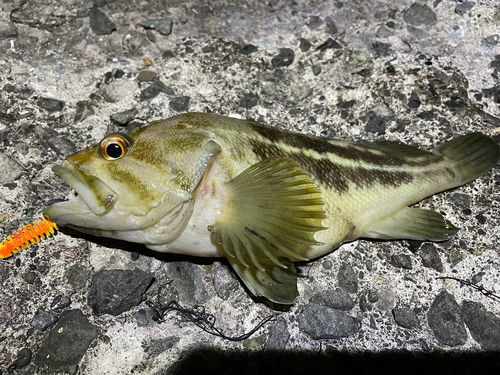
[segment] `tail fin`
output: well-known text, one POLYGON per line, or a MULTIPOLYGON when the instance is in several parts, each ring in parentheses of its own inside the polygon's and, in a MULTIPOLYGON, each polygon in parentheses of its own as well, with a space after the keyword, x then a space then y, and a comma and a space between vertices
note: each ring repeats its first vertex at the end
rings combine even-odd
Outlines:
POLYGON ((436 148, 435 153, 443 155, 447 159, 454 165, 454 170, 458 173, 456 186, 459 186, 475 179, 480 175, 490 169, 496 164, 500 157, 500 146, 492 139, 481 133, 472 133, 459 137, 443 144, 436 148))

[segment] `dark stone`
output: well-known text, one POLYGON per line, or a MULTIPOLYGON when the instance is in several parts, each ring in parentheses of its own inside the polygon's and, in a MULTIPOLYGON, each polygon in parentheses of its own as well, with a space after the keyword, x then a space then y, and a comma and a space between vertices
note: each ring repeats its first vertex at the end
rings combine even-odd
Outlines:
POLYGON ((90 324, 88 320, 80 310, 76 309, 62 312, 56 325, 50 331, 37 354, 35 360, 37 363, 48 366, 49 372, 58 371, 63 371, 70 367, 78 364, 92 342, 97 336, 99 332, 98 328, 90 324))
POLYGON ((239 52, 240 53, 244 55, 249 55, 257 51, 258 49, 257 47, 251 44, 248 44, 240 49, 239 52))
POLYGON ((496 46, 498 43, 500 38, 498 34, 493 34, 495 35, 491 35, 483 39, 480 43, 483 45, 496 46))
POLYGON ((315 76, 319 75, 321 73, 322 69, 323 68, 319 65, 313 65, 312 67, 312 71, 315 76))
POLYGON ((389 56, 393 51, 391 47, 390 43, 378 42, 373 42, 370 47, 372 52, 373 52, 374 58, 379 58, 389 56))
POLYGON ((16 89, 17 88, 13 85, 8 83, 3 86, 3 90, 8 93, 11 93, 15 91, 16 89))
POLYGON ((186 112, 189 110, 190 98, 189 96, 179 96, 181 97, 177 97, 170 100, 169 107, 171 109, 178 112, 186 112))
POLYGON ((165 18, 161 19, 150 19, 141 22, 138 24, 146 29, 152 29, 157 31, 163 35, 166 36, 170 35, 172 31, 173 24, 173 20, 170 18, 165 18))
POLYGON ((417 114, 417 117, 420 118, 424 120, 432 120, 436 118, 436 114, 434 111, 430 110, 428 111, 424 111, 417 114))
POLYGON ((435 12, 430 8, 426 5, 424 5, 417 3, 413 3, 410 7, 405 13, 403 19, 409 24, 417 27, 422 25, 429 26, 434 26, 437 22, 437 18, 435 12))
POLYGON ((299 47, 302 52, 308 52, 311 47, 312 46, 310 42, 307 40, 303 38, 300 38, 299 41, 299 47))
POLYGON ((272 65, 276 68, 289 66, 293 63, 294 59, 294 52, 292 49, 286 48, 281 48, 278 55, 274 57, 271 61, 272 65))
POLYGON ((132 108, 132 109, 117 113, 110 116, 110 120, 114 123, 120 126, 125 126, 133 120, 137 116, 138 112, 136 108, 132 108))
POLYGON ((413 310, 408 306, 403 306, 401 307, 397 307, 392 310, 395 321, 399 326, 409 329, 415 329, 421 327, 417 316, 413 310))
POLYGON ((4 20, 0 20, 0 40, 2 39, 13 38, 17 36, 18 35, 18 31, 16 26, 14 23, 5 21, 4 20))
POLYGON ((452 202, 456 205, 463 209, 466 208, 470 208, 471 201, 471 197, 467 194, 459 193, 455 193, 450 196, 452 202))
POLYGON ((170 286, 174 286, 176 289, 180 300, 190 305, 197 305, 206 303, 210 298, 206 290, 205 284, 203 280, 206 275, 205 271, 198 265, 188 262, 172 262, 167 265, 167 273, 169 278, 173 280, 170 286))
POLYGON ((500 317, 486 310, 486 309, 480 302, 467 301, 462 302, 462 316, 474 340, 480 344, 483 350, 487 350, 496 351, 500 350, 500 317))
POLYGON ((299 313, 298 317, 299 329, 315 340, 326 339, 336 339, 350 336, 358 332, 361 327, 361 323, 359 320, 348 315, 345 312, 318 305, 309 304, 299 313))
POLYGON ((71 304, 71 300, 68 296, 64 295, 60 295, 56 297, 51 304, 51 309, 54 310, 61 310, 67 307, 71 304))
MULTIPOLYGON (((180 338, 176 336, 169 336, 169 337, 158 339, 153 339, 147 343, 143 343, 142 346, 144 348, 144 352, 147 353, 149 358, 156 358, 162 353, 170 349, 176 345, 180 340, 180 338)), ((169 371, 170 373, 170 368, 169 371)))
POLYGON ((370 289, 367 294, 367 298, 370 303, 374 303, 378 301, 379 299, 379 295, 378 291, 374 289, 370 289))
POLYGON ((57 321, 57 318, 49 312, 44 311, 42 310, 38 310, 33 319, 31 323, 31 326, 40 331, 44 331, 51 326, 57 321))
POLYGON ((43 129, 40 127, 35 127, 35 133, 38 137, 40 142, 42 145, 55 151, 57 154, 65 156, 75 153, 77 149, 73 142, 66 138, 61 137, 57 132, 51 129, 43 129))
POLYGON ((152 71, 146 70, 142 70, 137 77, 137 80, 140 82, 150 82, 154 80, 157 76, 157 73, 152 71))
POLYGON ((24 280, 25 280, 27 284, 34 284, 35 280, 38 278, 38 274, 36 272, 32 271, 28 272, 24 275, 24 280))
POLYGON ((335 309, 350 311, 355 305, 355 302, 350 296, 347 292, 339 288, 338 288, 334 290, 328 290, 323 293, 319 293, 313 296, 310 301, 311 304, 321 305, 335 309))
POLYGON ((74 123, 78 123, 95 114, 95 112, 92 106, 86 101, 80 101, 76 103, 76 110, 74 119, 74 123))
POLYGON ((438 251, 434 245, 429 243, 424 243, 420 249, 419 254, 422 260, 422 264, 424 267, 431 268, 439 272, 443 272, 444 268, 440 257, 438 251))
POLYGON ((98 8, 94 6, 89 10, 89 19, 90 27, 96 35, 108 35, 117 30, 116 26, 109 18, 109 17, 98 8))
POLYGON ((394 33, 386 27, 383 25, 379 27, 375 34, 376 37, 381 38, 386 38, 393 35, 394 33))
POLYGON ((149 86, 142 91, 140 95, 140 100, 143 101, 150 100, 154 98, 160 94, 160 93, 164 93, 168 95, 175 95, 175 93, 172 88, 168 87, 162 82, 157 80, 158 81, 155 81, 149 86))
POLYGON ((141 309, 138 311, 134 313, 134 317, 136 320, 138 326, 143 327, 147 327, 157 323, 158 317, 158 315, 156 311, 150 308, 146 309, 141 309))
POLYGON ((500 103, 500 85, 499 85, 486 89, 482 89, 482 93, 486 99, 487 98, 490 99, 490 98, 493 99, 493 102, 498 103, 500 103))
POLYGON ((234 276, 232 272, 226 266, 219 262, 214 262, 212 269, 212 282, 215 289, 217 295, 224 300, 227 300, 238 288, 240 284, 238 280, 234 276))
POLYGON ((318 47, 315 49, 318 51, 324 51, 328 49, 342 49, 342 45, 340 44, 336 41, 330 38, 328 38, 327 41, 326 41, 318 47))
POLYGON ((371 68, 367 68, 363 69, 354 73, 352 73, 366 78, 367 78, 371 76, 373 72, 373 69, 371 68))
POLYGON ((408 269, 412 269, 412 261, 410 256, 406 254, 396 254, 392 255, 391 260, 393 265, 399 268, 408 269))
POLYGON ((432 303, 427 314, 428 324, 437 340, 444 345, 452 346, 463 345, 467 340, 467 332, 461 314, 460 308, 453 295, 444 290, 443 289, 436 297, 432 303))
POLYGON ((353 269, 350 265, 346 263, 342 263, 337 276, 338 282, 339 287, 349 293, 357 293, 358 289, 358 284, 357 277, 353 269))
POLYGON ((88 298, 88 304, 93 310, 96 315, 109 314, 114 315, 118 315, 138 305, 141 301, 144 293, 150 284, 153 278, 151 275, 138 269, 133 270, 104 270, 100 271, 93 276, 88 298))
POLYGON ((381 135, 385 134, 386 130, 386 125, 387 119, 383 117, 381 117, 376 114, 372 112, 365 126, 365 131, 376 134, 381 135))
POLYGON ((40 97, 37 102, 37 105, 42 108, 45 109, 50 112, 62 111, 65 105, 65 102, 60 100, 50 98, 40 97))
POLYGON ((475 2, 469 1, 465 1, 467 2, 464 2, 457 4, 455 8, 455 12, 456 14, 463 15, 468 12, 475 6, 475 2))
POLYGON ((326 25, 326 32, 331 35, 333 35, 338 34, 338 29, 334 21, 331 17, 326 17, 325 21, 326 25))
POLYGON ((241 107, 249 109, 257 105, 259 101, 260 98, 259 95, 252 93, 248 93, 240 100, 239 105, 241 107))
POLYGON ((420 99, 417 93, 413 91, 412 92, 409 99, 408 106, 413 109, 416 109, 420 107, 421 103, 420 99))
POLYGON ((369 304, 367 298, 365 294, 362 294, 359 299, 359 306, 361 311, 364 312, 371 310, 371 304, 369 304))
POLYGON ((90 275, 90 270, 84 266, 79 264, 75 264, 70 266, 66 269, 65 275, 69 283, 75 290, 79 290, 85 287, 86 284, 90 275))
POLYGON ((268 336, 267 340, 265 344, 265 349, 267 350, 271 349, 272 350, 284 350, 287 344, 290 337, 290 334, 286 320, 283 317, 279 316, 276 320, 275 324, 269 329, 268 336))
POLYGON ((31 361, 32 357, 32 351, 28 348, 24 348, 18 352, 17 357, 13 364, 15 369, 18 370, 23 368, 28 365, 31 361))

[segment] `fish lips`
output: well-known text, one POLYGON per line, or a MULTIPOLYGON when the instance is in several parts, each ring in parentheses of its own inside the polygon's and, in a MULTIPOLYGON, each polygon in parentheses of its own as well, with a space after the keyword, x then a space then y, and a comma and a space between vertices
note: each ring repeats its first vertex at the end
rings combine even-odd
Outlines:
POLYGON ((55 174, 63 179, 78 195, 70 200, 65 202, 59 202, 50 207, 43 213, 55 222, 60 217, 65 215, 86 214, 91 212, 96 215, 100 216, 105 214, 111 210, 118 197, 117 193, 95 176, 92 176, 73 162, 66 160, 60 165, 52 167, 52 170, 55 174))

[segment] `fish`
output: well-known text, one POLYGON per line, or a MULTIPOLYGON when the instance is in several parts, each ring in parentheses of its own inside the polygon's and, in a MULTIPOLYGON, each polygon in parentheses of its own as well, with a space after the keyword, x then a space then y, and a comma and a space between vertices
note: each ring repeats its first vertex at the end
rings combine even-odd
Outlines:
POLYGON ((494 140, 481 133, 471 133, 449 140, 430 152, 401 143, 387 141, 359 143, 295 133, 245 120, 204 113, 186 113, 164 120, 159 120, 130 133, 112 133, 102 140, 68 157, 51 170, 76 191, 76 196, 66 201, 56 203, 45 210, 43 214, 59 226, 67 226, 86 233, 143 244, 154 251, 209 257, 225 257, 250 293, 277 304, 292 305, 298 295, 296 262, 309 261, 325 255, 344 243, 363 238, 388 240, 407 239, 423 241, 447 241, 459 230, 438 212, 411 206, 432 195, 468 183, 492 168, 500 158, 500 147, 494 140))

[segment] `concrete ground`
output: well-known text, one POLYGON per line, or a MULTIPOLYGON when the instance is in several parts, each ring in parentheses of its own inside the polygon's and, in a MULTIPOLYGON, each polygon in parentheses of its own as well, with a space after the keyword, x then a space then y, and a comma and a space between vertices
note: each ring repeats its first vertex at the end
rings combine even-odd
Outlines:
MULTIPOLYGON (((68 155, 99 140, 108 132, 130 130, 187 111, 214 112, 313 135, 352 140, 397 140, 429 150, 454 136, 478 130, 500 141, 500 9, 496 1, 330 0, 163 1, 81 0, 4 0, 0 5, 0 237, 42 217, 43 210, 54 201, 68 198, 74 193, 50 171, 68 155)), ((354 241, 315 261, 300 264, 299 297, 293 306, 282 309, 252 298, 223 259, 204 259, 157 254, 139 245, 86 236, 64 229, 57 236, 0 263, 0 373, 33 374, 108 374, 261 373, 264 369, 289 373, 324 372, 348 366, 353 372, 384 372, 388 365, 419 373, 441 367, 457 372, 474 363, 477 372, 499 362, 495 354, 500 350, 500 231, 498 227, 500 170, 497 166, 470 184, 426 199, 418 206, 436 210, 461 229, 455 238, 444 243, 354 241)))

